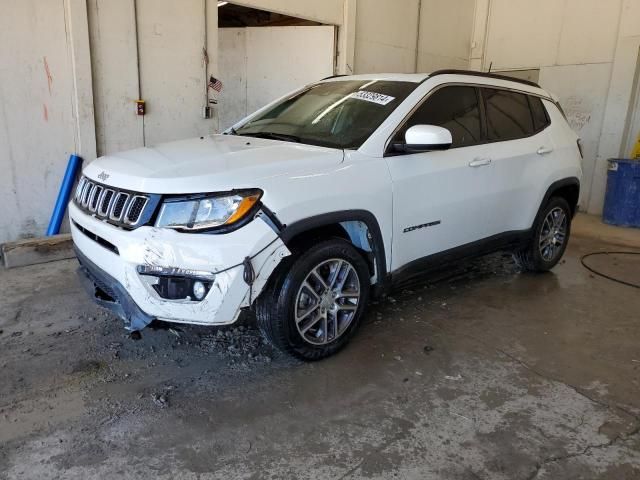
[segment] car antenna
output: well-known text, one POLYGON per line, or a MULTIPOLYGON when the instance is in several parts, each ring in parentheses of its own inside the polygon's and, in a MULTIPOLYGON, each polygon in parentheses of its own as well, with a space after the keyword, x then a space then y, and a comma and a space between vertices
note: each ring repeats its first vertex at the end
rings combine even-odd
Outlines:
POLYGON ((492 61, 491 61, 489 66, 488 73, 490 73, 492 68, 492 61))

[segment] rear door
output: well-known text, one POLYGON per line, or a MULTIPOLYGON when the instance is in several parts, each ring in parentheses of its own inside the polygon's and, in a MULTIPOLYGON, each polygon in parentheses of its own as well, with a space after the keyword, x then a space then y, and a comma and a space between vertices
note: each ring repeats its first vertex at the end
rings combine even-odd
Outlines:
POLYGON ((533 96, 511 90, 482 87, 481 91, 485 113, 489 155, 492 161, 492 175, 487 179, 486 192, 495 196, 492 206, 491 214, 486 216, 487 228, 494 234, 522 230, 532 227, 532 212, 537 212, 541 185, 547 185, 549 172, 553 171, 554 154, 552 141, 546 128, 549 124, 548 117, 539 97, 533 96))

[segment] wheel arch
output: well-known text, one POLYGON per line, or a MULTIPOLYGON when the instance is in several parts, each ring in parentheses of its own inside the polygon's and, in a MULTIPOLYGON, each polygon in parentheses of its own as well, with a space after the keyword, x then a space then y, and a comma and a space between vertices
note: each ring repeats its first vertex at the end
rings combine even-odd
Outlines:
POLYGON ((577 213, 580 188, 580 180, 576 177, 567 177, 553 182, 548 188, 540 203, 536 217, 537 219, 540 213, 551 197, 555 196, 559 196, 568 201, 573 216, 577 213))
POLYGON ((349 241, 357 248, 365 253, 370 252, 375 268, 373 272, 376 278, 372 286, 374 295, 382 292, 386 286, 388 279, 386 263, 386 255, 383 238, 379 224, 376 218, 369 210, 343 210, 316 215, 292 223, 284 227, 280 233, 280 237, 286 246, 291 249, 301 242, 312 237, 318 238, 334 236, 341 237, 349 241))

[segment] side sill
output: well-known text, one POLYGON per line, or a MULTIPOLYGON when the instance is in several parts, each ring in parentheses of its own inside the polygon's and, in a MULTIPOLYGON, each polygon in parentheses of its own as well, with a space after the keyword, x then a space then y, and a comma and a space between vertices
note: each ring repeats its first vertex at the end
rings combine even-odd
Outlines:
POLYGON ((507 232, 489 237, 453 248, 448 250, 417 259, 399 268, 391 273, 391 287, 394 288, 406 281, 419 277, 428 273, 432 270, 452 263, 481 256, 503 250, 515 249, 525 245, 530 240, 532 233, 532 229, 507 232))

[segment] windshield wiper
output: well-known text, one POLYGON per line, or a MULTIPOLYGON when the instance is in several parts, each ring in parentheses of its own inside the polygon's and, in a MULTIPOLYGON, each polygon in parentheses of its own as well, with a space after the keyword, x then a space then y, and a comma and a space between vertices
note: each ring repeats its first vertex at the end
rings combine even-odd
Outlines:
POLYGON ((238 135, 238 134, 234 127, 230 127, 228 134, 226 131, 224 134, 225 135, 231 134, 232 135, 238 135))
POLYGON ((301 141, 300 137, 294 135, 284 134, 272 132, 257 132, 253 133, 240 133, 237 135, 243 136, 247 136, 259 138, 271 139, 291 142, 300 143, 301 141))

